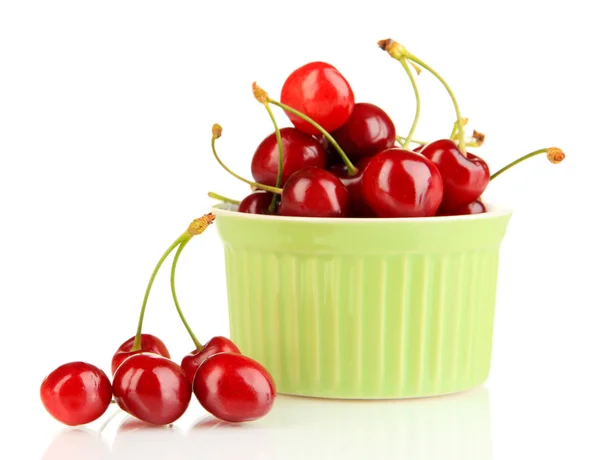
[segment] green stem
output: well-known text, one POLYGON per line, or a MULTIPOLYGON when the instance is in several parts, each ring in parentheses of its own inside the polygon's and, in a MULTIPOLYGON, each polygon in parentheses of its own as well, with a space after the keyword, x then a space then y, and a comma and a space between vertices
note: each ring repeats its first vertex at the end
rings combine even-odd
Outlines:
POLYGON ((413 135, 417 126, 420 114, 420 97, 415 78, 407 63, 405 58, 398 59, 409 77, 415 95, 416 101, 416 109, 414 118, 413 123, 409 132, 402 146, 403 148, 410 144, 413 135))
POLYGON ((433 69, 424 62, 412 54, 407 51, 405 53, 406 58, 409 59, 427 70, 440 81, 445 88, 449 95, 452 100, 455 109, 457 120, 457 125, 459 140, 458 149, 464 156, 466 151, 465 145, 464 132, 462 124, 462 118, 460 112, 459 106, 456 98, 454 94, 449 86, 443 78, 433 69))
POLYGON ((141 349, 141 339, 143 322, 148 299, 154 280, 158 272, 164 261, 173 250, 188 236, 188 232, 186 231, 178 238, 173 243, 165 252, 161 257, 156 266, 151 276, 146 289, 141 309, 135 338, 132 346, 131 351, 136 351, 141 349))
MULTIPOLYGON (((425 145, 429 143, 429 142, 419 140, 411 139, 410 138, 410 142, 421 145, 425 145)), ((404 146, 403 143, 407 138, 400 136, 396 136, 396 138, 397 142, 404 146)))
MULTIPOLYGON (((476 142, 467 142, 464 144, 468 147, 472 147, 476 148, 477 147, 481 147, 481 144, 476 142)), ((416 144, 423 145, 429 144, 431 142, 428 142, 420 140, 411 139, 411 142, 416 144)), ((403 141, 407 138, 400 136, 396 136, 396 140, 399 144, 403 145, 403 141)))
POLYGON ((240 204, 240 201, 232 199, 216 193, 214 192, 208 192, 208 196, 211 198, 227 203, 238 205, 240 204))
MULTIPOLYGON (((542 148, 544 149, 539 149, 523 156, 505 166, 490 176, 490 181, 492 180, 507 170, 520 163, 532 157, 544 153, 546 153, 551 149, 547 148, 542 148)), ((561 162, 562 158, 560 160, 554 161, 550 159, 551 162, 556 163, 561 162)))
MULTIPOLYGON (((278 170, 276 182, 276 187, 281 187, 282 178, 283 172, 283 147, 280 130, 277 123, 273 113, 267 101, 262 105, 264 105, 273 124, 277 141, 278 149, 278 170)), ((271 202, 269 208, 269 213, 274 213, 276 208, 277 202, 277 196, 278 195, 274 194, 271 202)))
POLYGON ((347 168, 348 174, 349 176, 353 176, 357 174, 358 170, 352 163, 340 146, 330 134, 326 130, 313 120, 304 114, 293 108, 283 103, 268 98, 268 102, 281 108, 282 109, 295 115, 309 123, 323 134, 323 135, 328 141, 338 152, 347 168))
POLYGON ((281 194, 282 190, 281 188, 273 187, 265 185, 250 181, 239 175, 235 173, 224 164, 219 157, 217 153, 215 145, 217 136, 213 135, 211 143, 212 149, 213 154, 218 163, 230 174, 234 177, 243 182, 252 186, 277 194, 281 194))
POLYGON ((453 139, 457 132, 458 123, 457 125, 456 121, 453 126, 453 128, 450 136, 449 139, 453 139))
POLYGON ((177 297, 175 285, 175 281, 176 267, 181 253, 191 238, 191 235, 189 238, 182 240, 176 252, 172 263, 170 283, 173 300, 178 313, 181 320, 191 338, 195 345, 198 351, 202 351, 204 347, 197 338, 193 332, 186 319, 182 311, 177 297))

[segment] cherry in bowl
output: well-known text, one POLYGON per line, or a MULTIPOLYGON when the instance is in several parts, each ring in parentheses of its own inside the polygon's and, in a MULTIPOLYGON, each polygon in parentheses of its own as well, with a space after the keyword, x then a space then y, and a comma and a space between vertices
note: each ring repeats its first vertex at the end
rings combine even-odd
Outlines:
MULTIPOLYGON (((290 175, 299 170, 309 167, 326 168, 326 153, 320 142, 314 137, 295 128, 285 127, 280 130, 283 158, 282 177, 280 187, 286 183, 290 175)), ((251 165, 251 170, 254 180, 265 185, 276 186, 278 173, 279 159, 279 150, 275 133, 271 133, 259 144, 252 158, 251 165)))
POLYGON ((443 195, 443 183, 441 174, 435 165, 421 154, 395 147, 383 151, 373 157, 365 169, 363 175, 362 183, 364 199, 366 203, 375 213, 379 217, 387 218, 394 217, 429 217, 435 215, 440 205, 443 195))
MULTIPOLYGON (((348 82, 338 69, 327 63, 318 61, 308 63, 296 69, 288 76, 283 85, 280 98, 281 102, 297 110, 310 118, 322 127, 325 131, 330 132, 342 126, 349 118, 354 108, 355 102, 354 93, 348 82)), ((308 122, 294 114, 286 111, 287 115, 295 127, 308 134, 319 135, 320 131, 308 122)))
POLYGON ((269 209, 273 198, 273 194, 262 190, 257 190, 248 195, 242 200, 238 206, 238 212, 253 214, 261 214, 265 215, 270 213, 269 209))
POLYGON ((355 160, 364 157, 370 157, 386 149, 393 147, 396 140, 396 132, 394 124, 388 114, 379 107, 370 103, 356 103, 352 113, 346 123, 336 130, 331 135, 350 159, 355 160))
POLYGON ((282 216, 317 217, 344 217, 348 216, 350 205, 348 190, 334 174, 326 170, 312 167, 298 171, 291 176, 283 188, 281 195, 281 202, 278 213, 282 216))
POLYGON ((440 139, 425 146, 419 153, 431 160, 436 166, 441 174, 444 186, 444 195, 439 209, 448 211, 459 208, 477 200, 485 190, 490 180, 490 173, 487 163, 482 159, 475 155, 468 153, 464 155, 460 152, 455 142, 449 139, 440 139))

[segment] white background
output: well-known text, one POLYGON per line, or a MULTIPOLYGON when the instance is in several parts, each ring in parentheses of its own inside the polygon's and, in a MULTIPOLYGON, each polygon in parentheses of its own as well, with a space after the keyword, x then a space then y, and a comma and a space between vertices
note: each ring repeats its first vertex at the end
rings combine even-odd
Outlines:
MULTIPOLYGON (((597 50, 600 39, 592 1, 553 1, 353 2, 101 1, 0 1, 0 342, 4 353, 1 367, 0 458, 48 459, 95 458, 306 458, 307 452, 322 458, 396 458, 526 459, 537 458, 598 458, 599 364, 598 224, 593 220, 598 209, 599 105, 597 50), (354 404, 280 398, 273 412, 261 422, 239 428, 216 426, 195 401, 173 430, 128 430, 120 413, 102 437, 66 431, 43 410, 38 393, 43 376, 66 361, 85 360, 109 370, 111 355, 121 342, 133 335, 146 282, 159 256, 192 219, 210 210, 209 189, 240 199, 249 189, 220 170, 210 153, 210 128, 215 121, 224 126, 221 155, 233 169, 248 176, 252 151, 272 129, 265 111, 254 101, 249 87, 255 79, 277 99, 282 82, 293 69, 309 61, 324 60, 338 67, 350 82, 358 100, 377 103, 393 117, 400 133, 408 131, 415 106, 410 86, 401 66, 377 48, 376 41, 391 36, 440 72, 454 89, 470 125, 488 135, 479 152, 494 170, 534 149, 555 145, 564 149, 568 158, 558 167, 538 156, 491 184, 488 196, 515 209, 502 249, 492 372, 485 387, 461 396, 403 403, 354 404)), ((181 259, 178 282, 180 300, 200 340, 228 332, 222 249, 214 227, 191 243, 181 259)), ((163 337, 176 360, 193 348, 171 305, 167 268, 158 277, 149 305, 145 330, 163 337)), ((415 137, 429 139, 449 135, 454 115, 450 101, 437 81, 425 73, 418 78, 423 99, 422 118, 415 137)))

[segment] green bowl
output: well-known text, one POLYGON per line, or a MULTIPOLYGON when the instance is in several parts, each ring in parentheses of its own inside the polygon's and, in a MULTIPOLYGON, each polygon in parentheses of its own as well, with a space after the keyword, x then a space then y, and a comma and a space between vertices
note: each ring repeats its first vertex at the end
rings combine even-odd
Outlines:
POLYGON ((388 219, 322 219, 255 215, 235 212, 235 208, 220 205, 213 208, 217 229, 224 246, 231 337, 243 353, 262 363, 275 378, 278 393, 328 398, 373 399, 425 397, 463 391, 484 383, 490 371, 499 251, 511 214, 510 210, 492 207, 484 214, 465 216, 388 219))

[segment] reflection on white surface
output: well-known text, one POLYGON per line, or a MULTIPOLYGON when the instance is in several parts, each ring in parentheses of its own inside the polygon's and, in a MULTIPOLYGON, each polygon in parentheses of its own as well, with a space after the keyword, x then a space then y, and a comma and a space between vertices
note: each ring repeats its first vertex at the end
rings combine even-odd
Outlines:
POLYGON ((48 447, 42 460, 97 459, 132 459, 136 458, 170 460, 197 458, 208 460, 232 459, 257 460, 314 458, 333 459, 409 458, 432 460, 490 460, 492 456, 489 401, 488 390, 482 387, 472 391, 443 397, 398 401, 341 401, 279 396, 271 413, 261 421, 237 425, 221 422, 208 415, 185 425, 179 423, 172 427, 150 427, 128 417, 117 427, 110 450, 104 439, 91 431, 65 430, 48 447))
POLYGON ((149 459, 178 460, 192 457, 185 453, 186 447, 185 432, 180 428, 176 426, 168 427, 159 427, 149 426, 132 418, 128 418, 119 428, 112 444, 112 459, 117 460, 149 459))
POLYGON ((108 445, 103 438, 93 431, 85 428, 65 428, 50 444, 43 455, 42 460, 54 460, 61 459, 68 460, 75 459, 98 460, 103 460, 112 458, 110 450, 108 445))

